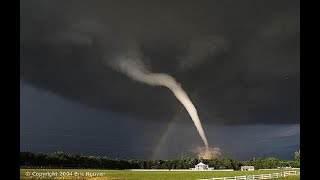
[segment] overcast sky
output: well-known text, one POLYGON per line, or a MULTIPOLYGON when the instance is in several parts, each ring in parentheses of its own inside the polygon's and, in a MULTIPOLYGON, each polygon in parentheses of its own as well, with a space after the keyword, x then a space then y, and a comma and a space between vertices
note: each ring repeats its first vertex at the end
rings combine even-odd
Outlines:
POLYGON ((30 150, 42 152, 50 152, 61 150, 78 153, 101 154, 113 157, 148 158, 175 158, 179 156, 189 154, 192 149, 203 144, 186 111, 169 90, 164 87, 154 87, 134 81, 110 67, 109 63, 117 56, 134 46, 141 55, 141 60, 152 72, 167 73, 173 76, 184 88, 197 109, 211 146, 221 147, 223 155, 242 159, 260 156, 276 156, 282 158, 293 158, 293 152, 299 149, 300 141, 300 2, 292 0, 244 1, 231 0, 221 1, 81 1, 31 1, 21 1, 20 15, 21 21, 20 39, 20 52, 21 66, 20 71, 21 150, 30 150))

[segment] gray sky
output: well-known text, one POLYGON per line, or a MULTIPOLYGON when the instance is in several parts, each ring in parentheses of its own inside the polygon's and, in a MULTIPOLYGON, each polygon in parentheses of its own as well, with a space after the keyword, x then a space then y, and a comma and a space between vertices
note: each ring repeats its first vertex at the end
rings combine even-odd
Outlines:
MULTIPOLYGON (((21 82, 20 102, 21 136, 21 150, 28 150, 49 153, 61 150, 68 152, 83 154, 91 154, 106 155, 111 157, 148 158, 173 159, 185 155, 194 155, 192 152, 196 146, 203 146, 202 142, 195 128, 190 120, 177 115, 168 122, 154 121, 150 121, 146 122, 125 117, 118 114, 106 111, 99 111, 84 105, 78 104, 67 100, 52 93, 46 92, 21 82)), ((288 124, 225 126, 217 126, 210 124, 204 125, 210 145, 222 148, 222 156, 232 157, 239 159, 246 159, 256 157, 262 157, 273 156, 286 159, 292 159, 294 151, 299 150, 300 140, 300 124, 288 124)))
POLYGON ((273 155, 291 159, 293 151, 299 148, 300 98, 300 2, 292 0, 244 1, 229 0, 223 1, 155 1, 37 1, 21 1, 20 15, 21 19, 20 41, 21 117, 21 148, 47 152, 60 149, 81 153, 92 153, 109 154, 113 156, 145 157, 155 156, 163 158, 172 158, 182 153, 188 153, 191 148, 202 144, 187 113, 167 88, 159 87, 152 87, 132 80, 111 68, 108 63, 134 45, 143 56, 142 61, 154 72, 168 73, 174 77, 186 91, 197 108, 210 144, 220 146, 224 153, 241 158, 262 155, 273 155), (231 152, 237 147, 237 152, 231 152), (169 123, 170 129, 166 131, 169 123))

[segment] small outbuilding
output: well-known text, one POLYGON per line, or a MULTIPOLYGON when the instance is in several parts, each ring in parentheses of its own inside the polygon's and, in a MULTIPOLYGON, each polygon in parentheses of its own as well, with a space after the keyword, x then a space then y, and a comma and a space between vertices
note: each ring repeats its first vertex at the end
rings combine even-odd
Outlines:
POLYGON ((241 171, 254 171, 254 166, 241 166, 241 171))

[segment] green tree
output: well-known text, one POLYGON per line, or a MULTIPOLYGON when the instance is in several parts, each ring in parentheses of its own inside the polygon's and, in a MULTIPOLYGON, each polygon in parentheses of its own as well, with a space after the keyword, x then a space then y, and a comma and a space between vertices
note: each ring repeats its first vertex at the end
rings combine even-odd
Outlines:
POLYGON ((233 169, 232 163, 230 159, 228 158, 223 158, 225 159, 221 159, 221 166, 218 168, 223 169, 233 169))
POLYGON ((300 150, 299 150, 294 153, 294 157, 296 161, 300 162, 300 150))
POLYGON ((255 169, 263 169, 267 167, 264 167, 264 159, 260 158, 255 158, 254 160, 250 160, 249 163, 250 165, 254 166, 255 169))
POLYGON ((280 166, 280 162, 277 158, 271 157, 264 159, 263 162, 263 168, 270 169, 276 168, 280 166))

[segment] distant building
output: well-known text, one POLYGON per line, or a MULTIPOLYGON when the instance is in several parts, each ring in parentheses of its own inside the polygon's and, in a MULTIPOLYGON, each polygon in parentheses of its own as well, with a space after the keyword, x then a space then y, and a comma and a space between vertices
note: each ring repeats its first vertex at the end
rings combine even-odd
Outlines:
POLYGON ((241 166, 241 171, 254 171, 254 166, 241 166))
POLYGON ((195 164, 195 168, 189 168, 192 170, 213 170, 214 168, 215 167, 210 167, 207 165, 201 162, 199 163, 196 165, 195 164))

